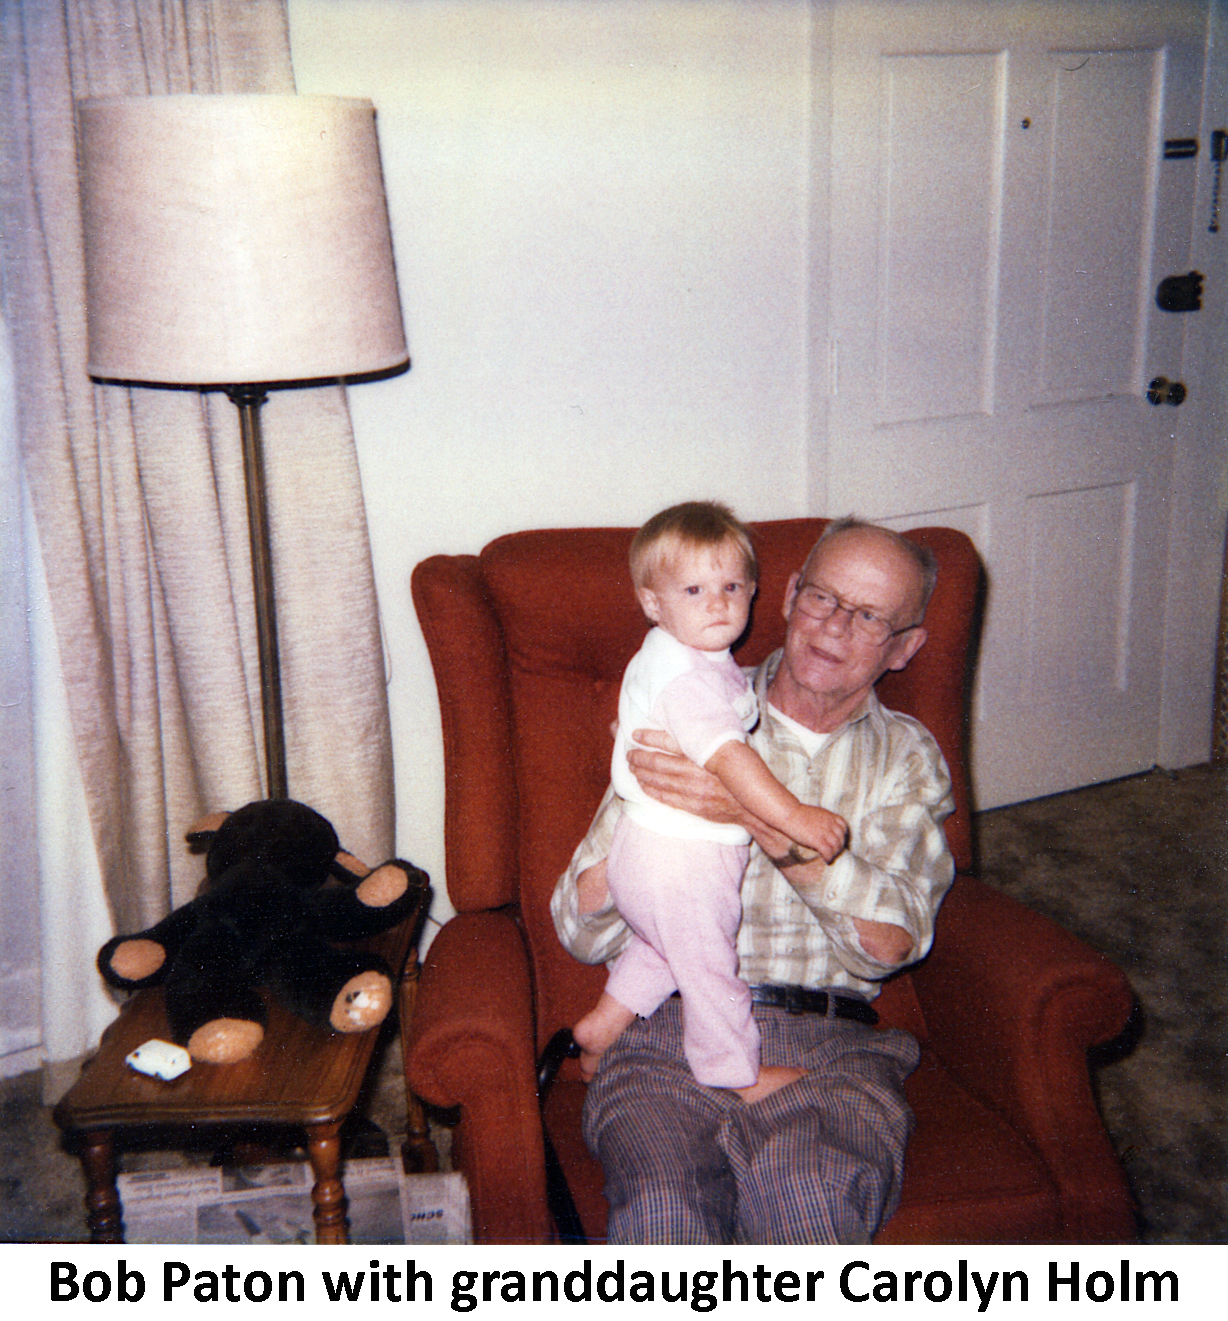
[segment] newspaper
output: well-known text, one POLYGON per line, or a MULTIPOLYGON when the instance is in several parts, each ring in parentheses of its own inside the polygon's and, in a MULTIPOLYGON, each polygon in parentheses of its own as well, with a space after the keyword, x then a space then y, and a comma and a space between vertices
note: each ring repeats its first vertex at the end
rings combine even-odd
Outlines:
MULTIPOLYGON (((163 1170, 119 1175, 116 1183, 123 1206, 126 1242, 154 1244, 185 1243, 225 1245, 239 1243, 312 1244, 315 1240, 311 1190, 315 1177, 307 1161, 267 1165, 163 1170)), ((351 1244, 467 1244, 472 1242, 469 1196, 463 1176, 458 1173, 406 1175, 395 1157, 347 1159, 343 1169, 351 1244)))

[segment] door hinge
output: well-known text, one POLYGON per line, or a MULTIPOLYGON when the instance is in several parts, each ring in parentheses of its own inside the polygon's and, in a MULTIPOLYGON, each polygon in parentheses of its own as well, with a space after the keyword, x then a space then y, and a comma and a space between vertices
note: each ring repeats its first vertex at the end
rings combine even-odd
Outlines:
POLYGON ((1188 159, 1197 156, 1199 145, 1197 137, 1181 138, 1167 139, 1164 145, 1163 156, 1165 160, 1180 159, 1188 159))
POLYGON ((1213 174, 1210 219, 1208 233, 1219 233, 1219 201, 1222 164, 1228 155, 1228 130, 1218 129, 1212 132, 1212 159, 1214 167, 1213 174))

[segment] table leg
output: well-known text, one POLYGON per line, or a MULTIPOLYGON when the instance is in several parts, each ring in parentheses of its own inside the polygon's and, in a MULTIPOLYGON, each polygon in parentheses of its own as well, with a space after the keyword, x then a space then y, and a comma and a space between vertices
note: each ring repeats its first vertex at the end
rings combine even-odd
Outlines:
POLYGON ((88 1131, 82 1136, 80 1154, 87 1185, 85 1202, 91 1242, 119 1244, 125 1242, 121 1203, 116 1186, 113 1135, 111 1129, 88 1131))
POLYGON ((421 1102, 408 1090, 406 1094, 407 1116, 407 1134, 402 1146, 402 1166, 406 1174, 435 1173, 438 1169, 438 1154, 432 1139, 421 1102))
POLYGON ((307 1138, 308 1152, 315 1178, 312 1194, 317 1244, 347 1244, 346 1200, 343 1183, 338 1173, 340 1164, 340 1123, 307 1125, 307 1138))
MULTIPOLYGON (((429 1127, 421 1100, 406 1086, 406 1138, 402 1145, 402 1166, 407 1174, 436 1172, 438 1168, 438 1155, 430 1135, 429 1127)), ((407 1058, 407 1040, 415 1006, 420 969, 415 950, 411 950, 400 983, 399 1017, 403 1058, 407 1058)))

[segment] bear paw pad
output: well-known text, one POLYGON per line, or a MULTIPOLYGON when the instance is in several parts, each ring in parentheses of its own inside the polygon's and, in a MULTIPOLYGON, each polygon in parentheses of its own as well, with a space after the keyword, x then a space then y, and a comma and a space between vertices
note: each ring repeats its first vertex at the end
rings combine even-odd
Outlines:
POLYGON ((339 1032, 360 1032, 379 1025, 387 1015, 392 1003, 392 990, 390 980, 381 973, 372 971, 359 974, 348 981, 335 1000, 330 1018, 330 1025, 339 1032))
POLYGON ((263 1027, 251 1020, 219 1018, 206 1023, 194 1032, 187 1043, 187 1048, 193 1059, 206 1063, 219 1064, 236 1063, 249 1057, 257 1048, 263 1037, 263 1027))

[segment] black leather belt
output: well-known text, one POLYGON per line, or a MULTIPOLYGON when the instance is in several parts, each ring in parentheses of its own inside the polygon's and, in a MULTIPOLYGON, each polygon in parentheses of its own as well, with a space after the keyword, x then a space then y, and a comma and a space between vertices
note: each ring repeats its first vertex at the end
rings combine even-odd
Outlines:
POLYGON ((782 1008, 793 1014, 811 1013, 856 1021, 872 1026, 879 1022, 879 1016, 872 1006, 863 1000, 792 985, 756 985, 750 987, 752 1003, 782 1008))

